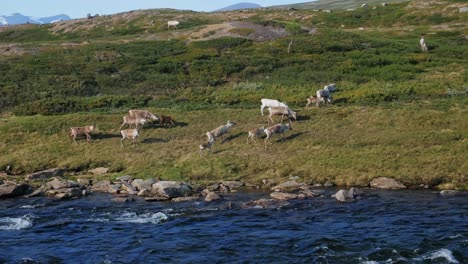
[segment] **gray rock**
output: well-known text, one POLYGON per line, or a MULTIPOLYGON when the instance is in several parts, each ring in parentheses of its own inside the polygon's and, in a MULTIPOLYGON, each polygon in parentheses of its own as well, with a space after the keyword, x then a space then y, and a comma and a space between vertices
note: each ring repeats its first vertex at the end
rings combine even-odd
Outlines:
POLYGON ((100 181, 95 183, 94 182, 91 188, 92 191, 95 192, 108 192, 110 185, 110 181, 108 180, 102 180, 104 181, 100 181))
POLYGON ((140 191, 142 190, 146 190, 151 191, 152 189, 152 185, 157 182, 155 179, 148 179, 144 180, 140 179, 136 179, 131 182, 131 185, 140 191))
POLYGON ((49 178, 59 176, 63 176, 65 170, 57 168, 53 168, 51 169, 35 172, 31 174, 26 175, 26 180, 46 179, 49 178))
POLYGON ((107 174, 109 170, 109 168, 101 167, 97 167, 99 168, 95 168, 87 171, 95 175, 100 175, 107 174))
POLYGON ((116 202, 127 203, 125 202, 130 202, 134 201, 134 199, 130 197, 116 197, 112 199, 112 201, 116 202))
POLYGON ((219 195, 214 192, 209 192, 206 196, 204 200, 206 201, 204 202, 210 202, 218 200, 222 199, 221 198, 219 195))
POLYGON ((46 187, 50 188, 51 189, 59 189, 76 187, 80 187, 80 185, 76 182, 68 180, 62 179, 60 179, 56 177, 54 177, 51 181, 47 182, 46 187))
POLYGON ((3 198, 9 198, 24 195, 30 192, 31 191, 31 187, 27 184, 3 183, 5 184, 0 185, 0 199, 3 198))
POLYGON ((406 186, 395 180, 391 178, 385 177, 377 177, 379 178, 374 178, 370 183, 371 187, 383 189, 403 189, 407 188, 406 186))
POLYGON ((189 185, 183 182, 171 181, 160 181, 155 183, 152 186, 152 193, 156 195, 154 196, 166 197, 169 199, 180 197, 185 197, 190 196, 193 194, 192 187, 189 185))
POLYGON ((34 190, 34 191, 26 196, 27 198, 34 197, 41 197, 45 195, 45 192, 43 188, 41 188, 34 190))
POLYGON ((88 186, 92 185, 93 182, 92 179, 86 178, 79 178, 78 177, 77 182, 80 184, 84 186, 88 186))
POLYGON ((462 13, 468 12, 468 7, 461 7, 460 9, 459 7, 459 12, 462 13))
POLYGON ((459 194, 460 192, 456 190, 442 190, 440 193, 440 195, 445 196, 451 196, 459 194))
POLYGON ((336 185, 332 182, 326 182, 324 185, 324 187, 333 187, 336 185))
POLYGON ((138 192, 133 186, 126 182, 123 182, 122 187, 123 190, 127 192, 127 193, 131 195, 135 195, 139 193, 138 192))
POLYGON ((200 197, 195 196, 192 196, 188 197, 180 197, 174 198, 170 201, 173 202, 189 202, 194 201, 199 199, 200 197))
POLYGON ((341 202, 348 202, 354 200, 353 198, 349 198, 348 195, 348 191, 344 190, 340 190, 334 195, 332 196, 337 200, 341 202))
POLYGON ((108 189, 107 192, 113 194, 119 194, 121 192, 122 184, 110 184, 108 189))
POLYGON ((221 181, 221 185, 222 184, 232 190, 235 189, 239 189, 244 186, 244 183, 239 181, 221 181))
POLYGON ((249 202, 245 203, 242 207, 247 208, 278 208, 289 204, 288 202, 283 200, 267 199, 258 199, 260 200, 256 200, 249 202))
POLYGON ((145 189, 141 190, 140 190, 137 195, 141 197, 144 196, 148 196, 150 195, 150 191, 149 191, 145 189))
POLYGON ((299 183, 294 180, 291 180, 280 184, 276 186, 271 188, 271 190, 276 191, 286 192, 290 192, 299 191, 304 184, 303 183, 299 183))
POLYGON ((297 199, 298 197, 298 195, 297 194, 289 193, 278 192, 274 192, 270 194, 271 198, 278 200, 282 200, 287 201, 285 200, 297 199))
POLYGON ((68 199, 77 198, 82 196, 82 191, 80 188, 76 187, 73 187, 69 188, 65 188, 48 190, 46 193, 46 195, 60 199, 68 199))

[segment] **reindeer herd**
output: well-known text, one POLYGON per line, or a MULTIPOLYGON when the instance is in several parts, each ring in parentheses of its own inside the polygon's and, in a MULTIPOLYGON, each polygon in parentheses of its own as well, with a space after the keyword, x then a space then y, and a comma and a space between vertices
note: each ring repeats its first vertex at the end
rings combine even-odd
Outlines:
MULTIPOLYGON (((269 113, 267 120, 268 125, 272 124, 272 126, 266 127, 264 126, 248 131, 247 144, 251 141, 256 142, 256 138, 260 138, 263 134, 267 135, 264 139, 264 146, 267 150, 267 143, 271 143, 270 138, 275 135, 281 135, 283 141, 285 138, 285 132, 292 130, 291 122, 297 120, 297 112, 290 109, 286 103, 271 99, 261 99, 261 105, 260 109, 262 117, 264 114, 263 109, 268 107, 269 113), (281 116, 280 123, 274 124, 273 116, 281 116), (289 123, 283 124, 285 115, 289 123)), ((137 145, 137 140, 139 136, 140 130, 148 122, 157 123, 162 127, 171 127, 176 125, 175 120, 170 116, 161 115, 161 117, 155 115, 147 110, 142 110, 132 109, 123 118, 123 122, 120 127, 121 143, 121 147, 124 147, 124 140, 128 139, 133 141, 133 146, 137 145), (123 129, 127 124, 129 128, 123 129)), ((227 121, 227 123, 205 133, 207 137, 207 142, 199 145, 199 149, 200 157, 205 150, 211 152, 212 147, 217 139, 228 133, 231 128, 237 124, 231 121, 227 121)), ((332 104, 333 99, 331 93, 336 92, 336 84, 332 83, 317 91, 316 95, 308 97, 305 108, 309 110, 309 105, 315 103, 318 108, 323 103, 332 104)), ((91 134, 96 130, 96 126, 93 122, 93 125, 81 127, 71 127, 68 135, 76 142, 76 136, 85 136, 88 143, 91 139, 91 134)))

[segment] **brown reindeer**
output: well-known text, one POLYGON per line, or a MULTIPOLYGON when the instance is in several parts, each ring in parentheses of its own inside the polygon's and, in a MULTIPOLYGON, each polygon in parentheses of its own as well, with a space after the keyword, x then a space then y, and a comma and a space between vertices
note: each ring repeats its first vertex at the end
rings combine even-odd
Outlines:
POLYGON ((70 128, 69 137, 73 137, 73 141, 76 142, 76 137, 79 135, 85 135, 88 142, 91 140, 91 132, 92 134, 95 130, 95 126, 94 122, 91 126, 77 127, 72 127, 70 128))

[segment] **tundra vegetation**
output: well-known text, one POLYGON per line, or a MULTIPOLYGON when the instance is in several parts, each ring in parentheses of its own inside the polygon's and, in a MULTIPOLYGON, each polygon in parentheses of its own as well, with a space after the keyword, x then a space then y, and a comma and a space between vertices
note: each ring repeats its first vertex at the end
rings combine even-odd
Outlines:
POLYGON ((467 24, 468 13, 459 13, 460 7, 466 6, 466 1, 415 1, 385 5, 369 3, 369 7, 351 10, 334 10, 330 13, 304 9, 297 10, 267 9, 209 13, 169 10, 143 10, 109 16, 58 22, 50 25, 26 25, 0 28, 0 153, 0 171, 18 174, 56 167, 79 171, 104 166, 116 174, 132 174, 138 177, 160 177, 173 180, 204 181, 223 179, 239 179, 256 183, 264 179, 279 180, 294 176, 316 183, 331 181, 341 185, 367 185, 370 179, 379 176, 392 177, 408 185, 430 184, 467 188, 468 122, 467 24), (301 108, 293 131, 288 132, 285 140, 269 146, 267 153, 259 142, 257 147, 245 144, 246 132, 266 121, 257 110, 263 97, 285 101, 293 112, 301 108), (121 151, 119 129, 123 116, 132 108, 147 109, 157 115, 168 114, 177 120, 177 126, 144 128, 137 147, 121 151), (197 147, 204 141, 202 134, 228 120, 237 120, 223 144, 218 144, 212 154, 200 157, 197 147), (336 83, 337 90, 333 95, 333 104, 304 110, 305 100, 329 83, 336 83), (99 124, 99 130, 92 135, 91 145, 80 141, 72 145, 67 137, 70 127, 94 123, 99 124), (428 52, 421 52, 419 41, 421 35, 425 36, 428 52), (178 20, 177 29, 167 30, 167 21, 178 20), (238 30, 233 30, 226 20, 242 22, 238 30), (294 25, 294 35, 290 35, 289 25, 294 25), (295 41, 288 52, 292 36, 295 41), (270 33, 283 32, 285 36, 270 33))

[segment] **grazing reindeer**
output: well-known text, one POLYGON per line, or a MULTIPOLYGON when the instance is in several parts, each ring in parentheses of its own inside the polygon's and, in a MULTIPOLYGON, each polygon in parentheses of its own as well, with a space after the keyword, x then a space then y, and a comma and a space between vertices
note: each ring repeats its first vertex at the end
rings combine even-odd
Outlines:
POLYGON ((250 139, 254 142, 256 142, 255 138, 258 137, 260 137, 261 133, 263 133, 265 129, 265 128, 263 125, 262 127, 252 130, 248 131, 248 132, 247 144, 249 144, 249 139, 250 139))
POLYGON ((286 103, 278 101, 279 100, 272 99, 268 99, 265 98, 261 99, 261 113, 262 117, 264 115, 263 110, 266 107, 277 107, 281 106, 284 107, 288 107, 286 103))
POLYGON ((85 135, 88 142, 91 140, 91 136, 90 134, 94 132, 96 127, 94 123, 90 126, 78 127, 71 127, 70 130, 69 137, 73 137, 73 141, 76 142, 76 137, 79 135, 85 135))
POLYGON ((160 121, 159 122, 161 126, 165 126, 168 125, 169 127, 174 126, 176 126, 176 123, 174 119, 170 116, 161 115, 160 121))
POLYGON ((268 108, 270 113, 269 114, 268 118, 267 119, 269 125, 271 120, 272 125, 274 122, 272 118, 275 115, 280 115, 282 116, 281 121, 282 123, 285 115, 288 116, 288 120, 290 124, 291 122, 291 118, 295 120, 297 119, 297 112, 292 111, 292 110, 287 107, 284 107, 280 106, 278 107, 272 107, 268 108))
POLYGON ((122 136, 121 141, 121 147, 123 148, 124 146, 123 141, 126 139, 131 139, 133 142, 133 146, 134 148, 137 142, 137 138, 139 137, 139 132, 140 128, 135 128, 137 129, 131 129, 121 130, 120 132, 122 136))
POLYGON ((273 135, 277 134, 281 134, 283 139, 284 139, 284 133, 287 131, 292 130, 292 126, 291 128, 290 124, 281 124, 281 123, 272 126, 265 129, 264 132, 266 135, 266 137, 264 141, 265 143, 265 149, 267 149, 267 143, 268 141, 271 145, 270 137, 273 135))
POLYGON ((329 90, 327 89, 321 89, 316 92, 316 99, 317 97, 316 104, 318 108, 320 105, 320 103, 325 103, 332 104, 332 101, 333 99, 331 95, 329 90))
POLYGON ((123 122, 119 129, 123 129, 121 128, 128 124, 130 128, 132 126, 130 125, 135 125, 136 128, 138 128, 140 124, 141 125, 143 126, 146 122, 147 120, 144 118, 137 117, 133 117, 129 115, 127 115, 123 117, 123 122))
POLYGON ((305 108, 308 109, 310 104, 316 104, 317 102, 317 96, 311 96, 307 98, 307 103, 305 108))
POLYGON ((211 131, 206 133, 207 134, 208 138, 208 141, 210 141, 210 136, 208 136, 210 133, 214 139, 218 138, 225 134, 229 133, 229 129, 234 126, 236 125, 236 123, 228 120, 226 125, 222 125, 211 131))
POLYGON ((202 155, 203 150, 209 150, 207 151, 211 152, 212 145, 214 144, 215 140, 214 136, 209 132, 207 132, 208 139, 207 143, 201 144, 199 146, 199 152, 201 157, 202 155))
POLYGON ((167 23, 168 27, 168 31, 172 26, 174 29, 177 29, 177 25, 179 25, 179 21, 175 21, 176 20, 172 21, 168 21, 167 23))

